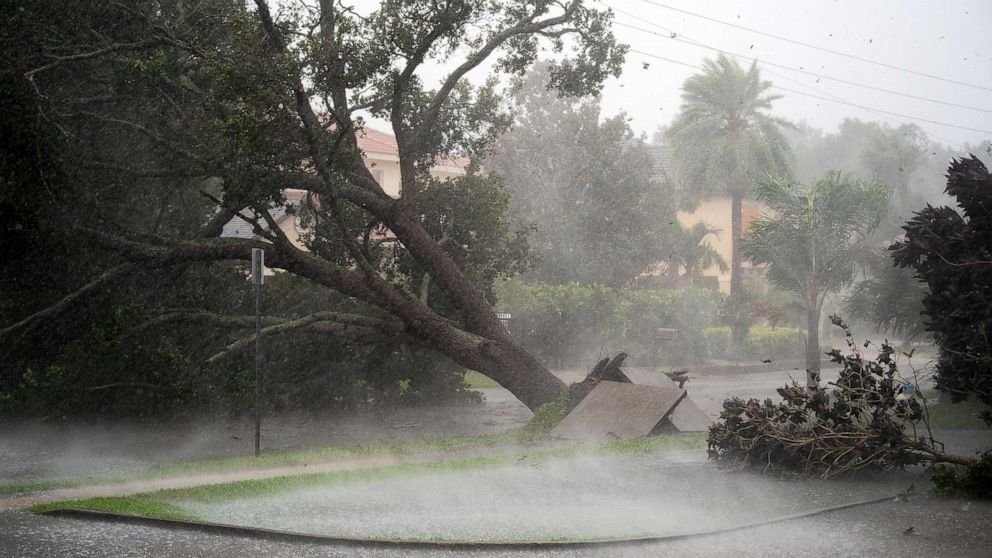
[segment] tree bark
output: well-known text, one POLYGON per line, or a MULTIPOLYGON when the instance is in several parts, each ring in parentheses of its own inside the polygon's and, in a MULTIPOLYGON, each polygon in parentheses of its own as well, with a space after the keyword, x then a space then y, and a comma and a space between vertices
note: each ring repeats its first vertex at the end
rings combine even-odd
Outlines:
POLYGON ((805 363, 807 372, 807 387, 812 389, 818 386, 820 381, 819 317, 820 311, 815 294, 807 297, 806 322, 807 320, 807 333, 805 363))
MULTIPOLYGON (((172 241, 166 246, 145 244, 90 230, 82 230, 83 234, 137 264, 150 267, 227 260, 249 261, 252 247, 267 248, 267 263, 272 267, 282 269, 311 281, 379 307, 396 317, 403 325, 405 334, 413 336, 466 368, 480 372, 498 382, 532 410, 556 398, 566 385, 511 339, 480 291, 455 267, 446 253, 432 251, 430 245, 421 246, 444 264, 430 266, 438 277, 442 269, 453 272, 451 282, 462 297, 471 297, 474 291, 478 296, 460 308, 470 326, 465 328, 439 315, 413 295, 388 282, 370 284, 371 279, 356 270, 342 267, 303 251, 283 240, 274 245, 247 239, 223 239, 172 241), (492 322, 497 323, 498 330, 493 331, 492 322)), ((421 240, 426 231, 413 227, 413 239, 421 240)))
POLYGON ((742 202, 743 192, 734 189, 731 193, 732 201, 731 214, 731 220, 732 224, 731 229, 732 240, 731 261, 731 275, 730 294, 736 294, 740 292, 741 288, 741 268, 740 237, 742 233, 742 202))

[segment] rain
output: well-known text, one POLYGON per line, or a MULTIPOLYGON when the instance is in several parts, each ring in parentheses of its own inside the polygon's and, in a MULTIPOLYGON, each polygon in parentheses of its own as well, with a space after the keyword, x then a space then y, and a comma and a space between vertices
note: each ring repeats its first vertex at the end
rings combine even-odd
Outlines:
POLYGON ((988 556, 992 551, 992 57, 985 46, 992 8, 987 2, 688 2, 681 0, 25 0, 10 7, 0 27, 0 283, 0 556, 38 556, 988 556))

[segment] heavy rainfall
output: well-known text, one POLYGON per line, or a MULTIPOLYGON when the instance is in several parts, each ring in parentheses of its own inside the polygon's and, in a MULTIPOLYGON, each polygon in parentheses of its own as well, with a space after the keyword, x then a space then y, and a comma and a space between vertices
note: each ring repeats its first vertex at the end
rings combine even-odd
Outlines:
POLYGON ((405 0, 20 0, 5 7, 0 35, 0 556, 990 556, 992 552, 992 55, 986 48, 992 4, 980 1, 405 0))

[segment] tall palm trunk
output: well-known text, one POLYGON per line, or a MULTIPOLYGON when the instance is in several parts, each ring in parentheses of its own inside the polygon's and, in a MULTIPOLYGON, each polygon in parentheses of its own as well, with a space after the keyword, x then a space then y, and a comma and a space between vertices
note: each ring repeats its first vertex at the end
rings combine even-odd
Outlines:
POLYGON ((731 274, 730 295, 738 294, 741 290, 741 268, 740 237, 742 233, 742 201, 743 193, 739 190, 733 190, 731 193, 732 198, 731 217, 731 233, 732 237, 731 254, 731 274))
POLYGON ((805 361, 805 365, 807 372, 807 387, 811 389, 815 388, 819 385, 820 377, 819 323, 820 321, 820 308, 817 302, 817 297, 815 293, 809 293, 807 296, 806 307, 807 337, 806 342, 805 361))

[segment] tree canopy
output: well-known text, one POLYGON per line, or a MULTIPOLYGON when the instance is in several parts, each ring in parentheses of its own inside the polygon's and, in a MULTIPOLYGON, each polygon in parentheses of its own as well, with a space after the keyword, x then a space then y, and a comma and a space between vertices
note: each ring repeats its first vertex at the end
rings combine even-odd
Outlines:
POLYGON ((513 216, 534 226, 530 243, 541 258, 537 267, 527 275, 529 279, 557 284, 573 282, 621 287, 663 258, 665 249, 677 228, 669 192, 653 173, 653 159, 645 144, 634 136, 623 114, 602 118, 599 99, 563 97, 548 89, 549 70, 543 64, 519 82, 514 97, 517 107, 514 127, 500 139, 490 160, 492 169, 503 177, 511 191, 513 216))
POLYGON ((771 212, 757 217, 742 240, 742 249, 754 264, 766 266, 767 277, 772 284, 797 296, 807 313, 807 369, 811 371, 811 384, 819 367, 820 358, 818 336, 820 312, 826 293, 840 289, 853 281, 858 260, 871 233, 881 220, 886 206, 887 192, 877 182, 857 180, 832 171, 808 188, 789 180, 766 180, 757 185, 757 195, 770 206, 771 212))
MULTIPOLYGON (((145 275, 157 278, 223 262, 245 263, 254 247, 267 249, 267 263, 378 310, 322 314, 309 318, 334 336, 388 335, 441 352, 460 365, 490 375, 533 408, 556 397, 564 385, 511 340, 493 311, 483 283, 501 262, 524 260, 511 230, 504 229, 507 248, 482 248, 481 231, 449 218, 453 211, 472 212, 435 196, 429 170, 442 157, 478 155, 510 122, 494 79, 475 87, 465 77, 492 59, 494 74, 523 74, 543 51, 558 53, 548 68, 550 86, 567 95, 597 93, 604 77, 619 74, 624 52, 608 29, 611 15, 577 0, 561 3, 514 0, 386 1, 367 14, 332 1, 284 3, 274 13, 265 1, 209 0, 195 3, 88 0, 84 2, 29 2, 18 6, 4 25, 9 57, 4 69, 4 88, 13 93, 3 115, 24 140, 18 148, 25 158, 4 155, 5 190, 18 188, 18 196, 4 196, 5 205, 36 204, 39 223, 19 223, 31 236, 16 249, 46 257, 52 246, 83 248, 87 255, 55 289, 13 307, 0 333, 5 343, 71 310, 82 311, 97 295, 121 292, 121 284, 145 275), (388 196, 363 161, 357 140, 365 113, 388 120, 397 141, 402 190, 398 199, 388 196), (305 188, 314 200, 312 251, 299 250, 275 225, 271 209, 284 203, 284 189, 305 188), (217 238, 224 224, 237 215, 251 223, 257 238, 217 238), (425 82, 424 67, 430 61, 455 62, 438 83, 425 82), (428 297, 416 292, 429 275, 428 297), (384 245, 403 254, 389 257, 384 245)), ((499 201, 484 176, 466 177, 456 190, 479 193, 483 204, 499 201)), ((491 220, 488 232, 504 226, 491 220)))
POLYGON ((755 182, 767 176, 788 176, 791 172, 792 155, 783 130, 791 126, 788 122, 769 114, 772 102, 782 96, 767 92, 772 82, 762 80, 756 62, 746 69, 721 53, 716 60, 705 60, 703 71, 688 78, 684 84, 680 111, 668 131, 668 139, 671 144, 675 179, 699 195, 728 194, 732 197, 732 217, 731 294, 737 294, 741 287, 741 269, 739 239, 742 232, 742 197, 750 193, 755 182))
MULTIPOLYGON (((926 318, 925 329, 932 333, 940 351, 935 377, 937 388, 951 395, 952 400, 960 401, 972 396, 992 407, 992 275, 992 176, 984 164, 975 157, 953 161, 949 168, 946 193, 956 199, 959 208, 926 206, 904 225, 905 237, 891 246, 893 260, 896 266, 913 269, 916 277, 925 283, 928 288, 923 300, 922 311, 926 318)), ((992 423, 992 412, 987 411, 982 415, 986 422, 992 423)))

